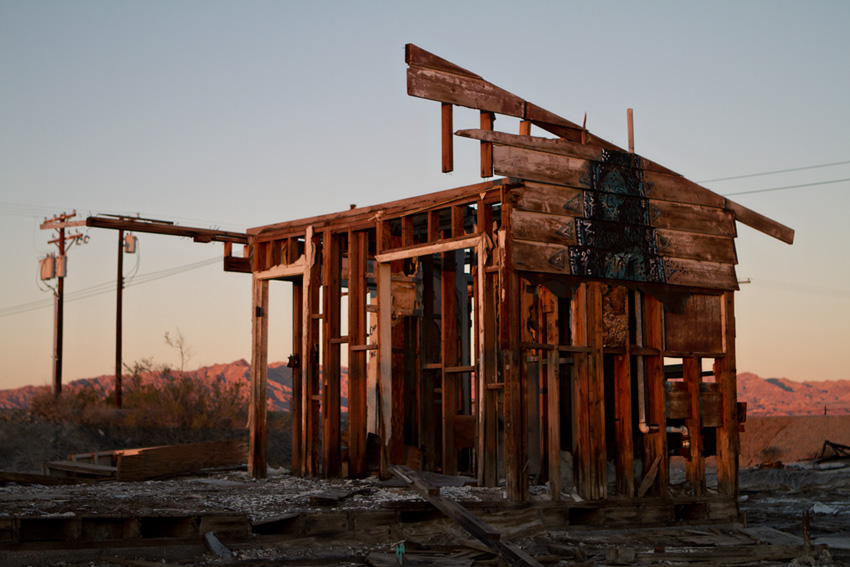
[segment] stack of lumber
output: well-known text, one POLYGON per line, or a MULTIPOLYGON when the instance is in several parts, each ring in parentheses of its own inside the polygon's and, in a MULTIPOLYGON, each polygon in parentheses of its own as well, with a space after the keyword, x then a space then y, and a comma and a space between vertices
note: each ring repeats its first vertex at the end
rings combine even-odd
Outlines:
POLYGON ((139 481, 168 477, 214 467, 223 467, 240 465, 247 461, 247 439, 230 439, 217 441, 87 453, 69 455, 67 460, 46 462, 42 466, 44 474, 58 477, 91 478, 100 480, 139 481))

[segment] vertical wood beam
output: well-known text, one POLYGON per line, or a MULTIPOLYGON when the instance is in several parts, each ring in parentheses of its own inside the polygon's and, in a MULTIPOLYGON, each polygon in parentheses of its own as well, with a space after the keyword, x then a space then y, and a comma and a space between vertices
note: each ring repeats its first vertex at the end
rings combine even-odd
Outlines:
POLYGON ((549 290, 544 288, 542 301, 544 305, 546 332, 546 342, 555 347, 547 352, 546 378, 547 398, 547 417, 546 421, 548 446, 548 474, 550 498, 554 501, 559 501, 561 497, 561 440, 560 431, 561 427, 560 414, 560 353, 557 347, 560 343, 558 312, 558 298, 549 290))
POLYGON ((458 387, 459 374, 455 372, 446 372, 446 368, 459 366, 458 335, 458 312, 456 250, 442 254, 441 283, 441 328, 442 390, 442 419, 443 449, 442 462, 444 474, 453 475, 458 474, 458 452, 456 448, 454 423, 459 411, 458 387))
POLYGON ((442 159, 442 172, 447 173, 453 171, 453 105, 449 103, 442 103, 441 114, 441 119, 442 159))
POLYGON ((268 307, 269 303, 268 284, 266 280, 253 279, 252 286, 252 344, 250 413, 249 418, 250 427, 249 438, 249 460, 248 464, 249 472, 253 478, 261 479, 267 477, 267 463, 266 452, 267 440, 266 415, 268 348, 268 307))
MULTIPOLYGON (((648 421, 658 429, 644 435, 644 475, 648 473, 656 459, 660 459, 656 477, 647 495, 668 498, 669 468, 667 453, 665 382, 663 366, 663 355, 645 356, 646 380, 646 397, 648 404, 648 421)), ((663 305, 651 295, 643 294, 643 306, 645 337, 645 346, 663 352, 663 305)))
POLYGON ((721 309, 724 352, 725 356, 715 360, 714 366, 715 378, 718 383, 722 399, 723 425, 717 429, 717 468, 718 490, 723 495, 738 495, 738 465, 739 443, 737 410, 736 357, 736 337, 733 292, 729 291, 722 295, 721 309))
POLYGON ((701 360, 694 357, 685 357, 683 361, 683 379, 687 387, 690 400, 690 417, 686 419, 686 425, 689 431, 690 441, 689 454, 686 463, 686 478, 693 488, 696 496, 702 496, 705 484, 703 451, 701 446, 700 397, 701 365, 701 360))
POLYGON ((314 234, 313 227, 308 226, 305 237, 305 272, 302 296, 302 369, 303 383, 302 412, 302 463, 306 475, 317 475, 319 471, 319 443, 320 439, 319 410, 319 326, 314 315, 319 315, 320 266, 316 260, 316 254, 321 242, 319 235, 314 234))
MULTIPOLYGON (((592 481, 594 460, 591 450, 590 417, 591 358, 590 353, 581 352, 574 354, 573 406, 573 453, 577 479, 576 485, 579 495, 585 499, 593 499, 592 481)), ((574 346, 589 346, 588 327, 589 310, 588 303, 588 284, 584 283, 579 286, 573 295, 571 308, 572 338, 574 346)))
POLYGON ((456 205, 451 208, 451 237, 459 237, 465 235, 464 222, 464 217, 466 206, 464 205, 456 205))
POLYGON ((367 352, 362 350, 353 350, 354 346, 366 344, 366 282, 365 277, 368 248, 367 233, 362 231, 349 231, 348 242, 349 273, 348 282, 348 323, 349 327, 348 334, 349 379, 348 410, 349 422, 348 426, 349 438, 349 475, 354 478, 364 477, 367 471, 366 454, 367 425, 366 418, 367 397, 366 392, 367 372, 366 368, 367 352))
POLYGON ((520 121, 519 130, 519 134, 527 136, 530 135, 531 129, 531 122, 527 120, 520 121))
MULTIPOLYGON (((528 452, 528 467, 529 477, 538 479, 543 465, 541 441, 540 414, 540 387, 543 351, 535 349, 522 349, 521 356, 524 396, 527 404, 526 408, 528 436, 527 440, 528 452), (539 356, 533 358, 534 352, 539 356)), ((521 342, 537 343, 542 342, 540 323, 537 286, 533 286, 521 279, 522 283, 521 300, 521 342)))
MULTIPOLYGON (((626 342, 626 353, 614 355, 615 411, 616 469, 616 481, 617 493, 621 496, 627 498, 633 498, 635 494, 634 471, 633 422, 631 374, 629 346, 631 342, 627 337, 626 342)), ((628 320, 628 311, 625 316, 628 320)))
POLYGON ((322 378, 322 423, 323 427, 322 452, 323 470, 325 478, 333 478, 340 476, 341 469, 340 450, 341 375, 340 364, 340 344, 332 340, 340 337, 340 301, 341 287, 340 276, 341 264, 340 237, 328 230, 323 233, 323 255, 322 264, 323 288, 322 299, 323 303, 322 334, 323 349, 322 378))
MULTIPOLYGON (((489 386, 496 383, 497 364, 495 277, 486 271, 489 253, 486 240, 482 239, 477 252, 478 270, 476 296, 476 306, 478 325, 477 333, 478 343, 477 376, 478 422, 478 442, 477 449, 479 486, 495 487, 498 483, 498 435, 497 392, 489 386)), ((479 205, 479 220, 482 213, 479 205)), ((479 221, 479 226, 491 226, 483 224, 479 221)))
POLYGON ((525 402, 523 392, 520 359, 520 347, 519 278, 513 269, 511 261, 510 212, 511 205, 503 197, 503 225, 499 233, 499 340, 502 353, 505 384, 504 398, 505 416, 505 469, 507 497, 513 501, 526 501, 528 497, 527 444, 527 422, 525 402))
POLYGON ((435 369, 425 369, 424 365, 437 362, 440 358, 438 333, 434 307, 436 299, 434 279, 434 263, 432 255, 421 257, 423 284, 423 316, 421 320, 420 344, 419 421, 419 446, 422 450, 422 470, 436 471, 441 453, 441 436, 436 429, 435 418, 435 369))
MULTIPOLYGON (((481 168, 481 178, 493 177, 493 159, 492 142, 480 142, 481 168)), ((488 111, 480 111, 480 129, 489 131, 493 129, 494 122, 495 118, 493 113, 488 111)))
POLYGON ((393 403, 392 391, 392 308, 391 281, 392 273, 390 263, 377 263, 378 319, 378 377, 379 381, 380 407, 381 456, 381 477, 389 477, 387 467, 390 463, 390 451, 393 441, 393 436, 401 433, 393 431, 392 416, 393 403))
POLYGON ((589 422, 591 438, 591 451, 594 461, 592 465, 593 477, 592 493, 594 499, 607 499, 607 455, 605 409, 605 390, 603 352, 604 342, 602 283, 596 282, 590 282, 587 287, 588 296, 587 300, 588 310, 588 336, 591 349, 590 359, 589 410, 589 422))
POLYGON ((440 229, 439 231, 440 218, 438 210, 429 210, 427 214, 427 239, 430 244, 440 239, 440 229))
POLYGON ((302 281, 294 282, 292 288, 292 360, 295 366, 291 368, 292 374, 292 396, 290 404, 292 415, 292 466, 293 474, 303 476, 305 472, 303 457, 303 398, 304 394, 303 375, 304 358, 303 345, 303 328, 302 324, 303 314, 303 277, 302 281))

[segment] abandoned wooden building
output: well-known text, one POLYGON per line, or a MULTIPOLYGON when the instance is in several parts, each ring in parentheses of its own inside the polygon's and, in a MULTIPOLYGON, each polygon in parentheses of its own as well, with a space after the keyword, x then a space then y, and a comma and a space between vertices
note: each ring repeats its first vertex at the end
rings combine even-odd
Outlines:
POLYGON ((592 501, 689 498, 693 501, 733 503, 737 492, 738 432, 745 415, 736 398, 734 293, 736 289, 736 220, 789 244, 794 231, 731 201, 651 161, 594 136, 584 128, 501 89, 474 74, 413 45, 406 46, 408 95, 441 102, 443 171, 452 171, 453 135, 480 141, 482 183, 377 205, 249 229, 244 259, 226 248, 225 269, 253 273, 252 402, 250 468, 257 477, 265 476, 265 406, 269 283, 284 279, 292 285, 293 470, 296 474, 359 477, 398 463, 429 471, 476 476, 482 487, 504 483, 509 500, 527 501, 531 484, 547 484, 553 501, 572 490, 592 501), (481 129, 452 132, 454 105, 480 110, 481 129), (670 491, 670 470, 675 458, 687 470, 684 490, 670 491), (519 133, 495 131, 495 114, 520 118, 519 133), (707 487, 706 458, 716 459, 716 486, 707 487), (378 440, 379 451, 366 451, 371 439, 378 440), (348 389, 340 387, 347 366, 348 389), (342 419, 342 405, 347 397, 347 419, 342 419))

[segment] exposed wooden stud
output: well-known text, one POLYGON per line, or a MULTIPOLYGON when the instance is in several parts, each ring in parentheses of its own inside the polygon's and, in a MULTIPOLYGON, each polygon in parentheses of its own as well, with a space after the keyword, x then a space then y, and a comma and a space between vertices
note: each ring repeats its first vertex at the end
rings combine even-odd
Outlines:
POLYGON ((629 345, 631 341, 627 340, 625 353, 614 355, 615 421, 615 441, 617 449, 615 464, 616 468, 616 483, 618 496, 628 498, 633 498, 635 493, 634 474, 633 419, 632 402, 632 382, 629 345))
MULTIPOLYGON (((480 162, 481 166, 481 178, 493 177, 492 143, 482 141, 480 145, 480 150, 481 158, 480 162)), ((482 130, 492 130, 495 118, 493 113, 486 111, 480 111, 480 126, 482 130)))
MULTIPOLYGON (((440 342, 435 313, 436 290, 434 268, 434 257, 431 255, 421 256, 422 270, 423 317, 420 324, 419 340, 421 369, 419 387, 419 445, 422 449, 423 470, 436 471, 442 455, 442 438, 436 417, 437 413, 435 395, 435 379, 438 371, 442 371, 442 362, 433 362, 440 359, 440 342)), ((431 218, 438 216, 429 214, 429 242, 431 239, 431 218)))
POLYGON ((323 233, 322 266, 323 285, 322 298, 323 303, 322 336, 324 342, 322 372, 322 447, 323 475, 328 478, 337 478, 341 471, 340 448, 341 376, 339 343, 333 341, 340 336, 340 300, 341 286, 340 277, 341 263, 340 236, 328 230, 323 233))
POLYGON ((314 233, 312 227, 308 227, 305 237, 305 267, 302 297, 302 338, 303 342, 301 363, 303 367, 302 427, 303 437, 302 448, 303 454, 302 459, 305 475, 319 475, 320 424, 319 419, 320 402, 317 400, 319 392, 319 325, 314 315, 319 313, 319 294, 321 282, 320 265, 317 261, 316 254, 321 244, 321 236, 314 233))
POLYGON ((401 433, 393 431, 392 360, 392 302, 391 283, 392 273, 390 263, 382 262, 377 265, 378 307, 378 370, 380 417, 379 421, 381 441, 381 475, 385 478, 388 474, 387 467, 390 463, 390 452, 393 441, 393 436, 401 433))
POLYGON ((531 133, 531 122, 527 120, 521 120, 519 128, 519 135, 529 136, 531 133))
POLYGON ((303 343, 303 278, 293 283, 292 288, 292 355, 290 359, 290 365, 292 373, 292 396, 290 404, 292 415, 292 470, 295 475, 305 475, 303 456, 303 440, 304 436, 303 423, 303 405, 302 400, 304 395, 303 372, 303 362, 304 358, 303 343))
POLYGON ((717 469, 718 491, 722 494, 735 496, 738 492, 738 456, 740 448, 738 430, 737 403, 736 359, 734 297, 731 291, 723 294, 722 303, 723 339, 725 358, 716 359, 714 364, 715 378, 721 392, 723 425, 717 428, 717 469))
POLYGON ((442 464, 444 473, 453 475, 458 473, 458 453, 455 442, 455 418, 459 413, 459 378, 456 373, 447 372, 447 368, 458 366, 459 361, 458 340, 458 301, 456 287, 457 274, 456 269, 456 251, 443 253, 440 276, 441 280, 441 358, 443 366, 442 377, 442 464))
MULTIPOLYGON (((546 377, 547 401, 547 407, 548 471, 549 491, 551 500, 556 501, 560 500, 562 487, 561 482, 561 433, 560 384, 560 360, 558 348, 551 348, 547 354, 546 377)), ((556 346, 560 343, 558 311, 558 298, 548 290, 544 288, 543 296, 546 330, 546 339, 549 344, 556 346)))
POLYGON ((628 107, 627 112, 628 134, 628 149, 630 153, 635 153, 634 136, 633 110, 634 109, 628 107))
POLYGON ((349 475, 358 479, 366 474, 366 435, 367 431, 366 410, 367 352, 356 347, 366 345, 366 286, 365 275, 368 250, 368 233, 361 231, 350 231, 348 238, 348 257, 349 263, 348 294, 349 311, 348 315, 349 333, 348 349, 349 365, 349 422, 348 426, 349 444, 349 475))
POLYGON ((690 415, 686 420, 689 436, 689 449, 686 464, 686 471, 687 479, 693 488, 695 496, 702 496, 705 488, 705 466, 702 448, 701 434, 700 403, 701 360, 694 357, 685 357, 683 361, 683 381, 687 386, 690 403, 690 415))
POLYGON ((505 424, 504 446, 505 460, 506 489, 508 498, 515 501, 525 501, 528 497, 527 447, 527 421, 525 403, 523 393, 519 344, 521 340, 519 325, 520 318, 519 307, 519 277, 513 269, 511 258, 510 217, 510 203, 503 202, 503 225, 498 235, 499 247, 499 342, 503 357, 505 424))
MULTIPOLYGON (((646 400, 648 404, 647 416, 650 424, 658 427, 653 431, 644 435, 644 475, 648 474, 650 465, 658 458, 660 458, 657 474, 647 494, 657 497, 668 498, 669 463, 667 457, 666 409, 664 383, 663 357, 659 354, 644 357, 646 376, 646 400)), ((663 347, 663 304, 650 294, 643 294, 643 303, 644 333, 646 346, 661 351, 663 347)))
POLYGON ((268 357, 268 308, 269 304, 268 281, 254 279, 252 297, 252 344, 251 389, 249 412, 250 431, 249 436, 249 472, 253 478, 261 479, 267 477, 267 448, 266 398, 268 357))
POLYGON ((453 105, 449 103, 443 103, 441 111, 442 125, 442 172, 447 173, 453 171, 453 105))

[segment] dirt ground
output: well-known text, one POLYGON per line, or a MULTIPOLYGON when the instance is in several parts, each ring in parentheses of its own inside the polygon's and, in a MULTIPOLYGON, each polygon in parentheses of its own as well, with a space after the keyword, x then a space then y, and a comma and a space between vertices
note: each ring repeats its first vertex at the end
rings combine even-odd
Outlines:
MULTIPOLYGON (((801 546, 804 534, 804 512, 809 514, 809 531, 813 544, 830 544, 830 553, 758 565, 841 565, 850 560, 850 467, 819 470, 809 463, 789 464, 813 456, 825 439, 850 445, 850 418, 751 418, 743 435, 739 503, 746 516, 746 527, 724 529, 707 527, 595 532, 587 530, 553 533, 534 526, 517 531, 522 517, 507 517, 502 529, 528 552, 540 557, 555 557, 553 549, 581 549, 585 559, 569 561, 550 559, 544 565, 588 564, 671 564, 670 559, 651 559, 653 549, 692 549, 693 542, 708 541, 716 552, 735 549, 730 543, 776 538, 801 546), (783 461, 783 468, 746 468, 748 464, 783 461)), ((425 502, 406 487, 389 485, 372 478, 357 481, 304 479, 288 474, 289 438, 270 431, 270 477, 257 481, 242 470, 148 482, 58 486, 0 484, 0 524, 4 518, 61 518, 96 515, 164 515, 184 513, 244 513, 254 525, 303 513, 360 513, 425 502)), ((42 461, 64 458, 69 453, 202 440, 196 437, 175 440, 166 432, 109 431, 43 422, 23 413, 0 413, 0 470, 40 473, 42 461)), ((355 539, 317 538, 283 544, 233 548, 234 554, 226 560, 207 552, 181 561, 169 557, 167 565, 267 565, 320 564, 377 565, 398 543, 389 536, 376 540, 355 539), (322 560, 323 555, 351 560, 322 560)), ((461 486, 443 486, 440 495, 469 505, 503 499, 503 490, 461 486)), ((456 546, 470 537, 447 519, 434 530, 431 540, 456 546)), ((70 558, 20 563, 35 565, 110 567, 119 563, 104 560, 76 562, 70 558)), ((165 559, 152 551, 136 556, 136 567, 165 559)), ((548 501, 546 486, 531 487, 531 500, 548 501)), ((418 537, 401 539, 412 549, 421 544, 418 537)), ((495 566, 491 558, 474 564, 495 566)), ((743 564, 724 560, 723 565, 743 564)), ((448 559, 445 565, 461 565, 448 559)))

